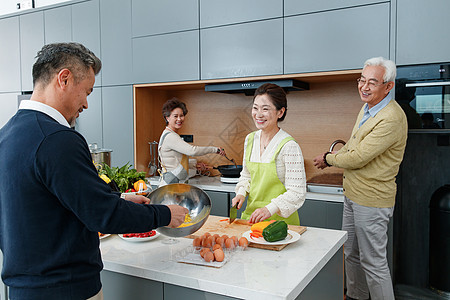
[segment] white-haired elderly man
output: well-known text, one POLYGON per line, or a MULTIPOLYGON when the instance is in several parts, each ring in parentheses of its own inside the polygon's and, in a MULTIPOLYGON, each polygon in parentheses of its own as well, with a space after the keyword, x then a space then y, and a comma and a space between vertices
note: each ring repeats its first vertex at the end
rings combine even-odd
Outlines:
POLYGON ((394 209, 396 190, 395 179, 402 161, 407 138, 407 120, 402 108, 392 98, 391 92, 396 75, 396 66, 394 62, 381 57, 376 57, 366 60, 360 77, 357 81, 360 97, 364 104, 358 116, 351 135, 346 145, 338 151, 332 153, 328 152, 318 155, 314 160, 314 165, 321 169, 332 166, 344 169, 343 180, 344 195, 343 230, 348 231, 348 239, 344 245, 344 249, 347 290, 347 299, 381 299, 385 300, 394 298, 393 288, 386 253, 388 224, 394 209))

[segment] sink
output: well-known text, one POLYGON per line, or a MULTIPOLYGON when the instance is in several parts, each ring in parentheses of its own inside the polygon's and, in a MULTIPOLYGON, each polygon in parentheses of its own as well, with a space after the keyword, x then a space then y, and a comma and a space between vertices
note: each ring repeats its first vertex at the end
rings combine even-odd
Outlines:
POLYGON ((334 194, 342 195, 343 194, 343 190, 342 186, 327 185, 321 184, 307 184, 307 192, 317 193, 334 194))

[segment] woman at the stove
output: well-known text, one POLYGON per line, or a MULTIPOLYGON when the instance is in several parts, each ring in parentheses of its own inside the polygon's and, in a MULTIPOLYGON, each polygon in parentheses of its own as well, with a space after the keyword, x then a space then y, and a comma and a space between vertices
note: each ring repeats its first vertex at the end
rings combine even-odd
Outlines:
POLYGON ((210 146, 204 147, 190 145, 181 138, 178 132, 182 127, 188 111, 185 104, 176 98, 173 98, 166 101, 163 106, 162 111, 163 117, 166 123, 166 127, 161 136, 158 147, 159 159, 161 167, 161 177, 159 186, 175 183, 184 183, 190 177, 190 173, 195 175, 195 166, 191 166, 191 172, 189 172, 190 168, 189 163, 189 156, 198 156, 215 153, 224 156, 225 152, 222 148, 210 146))
POLYGON ((244 145, 243 169, 236 187, 236 195, 232 200, 232 205, 240 209, 248 195, 247 206, 241 217, 255 223, 268 219, 283 220, 292 225, 299 225, 299 217, 297 211, 303 204, 306 196, 306 178, 302 153, 299 145, 289 134, 280 128, 278 123, 285 119, 287 110, 287 101, 285 91, 276 84, 268 83, 262 85, 255 91, 252 109, 252 118, 258 130, 247 135, 244 145))

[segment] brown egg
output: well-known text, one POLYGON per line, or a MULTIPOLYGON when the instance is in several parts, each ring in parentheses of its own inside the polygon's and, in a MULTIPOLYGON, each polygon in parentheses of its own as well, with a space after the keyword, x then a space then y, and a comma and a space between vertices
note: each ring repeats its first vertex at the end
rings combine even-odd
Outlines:
POLYGON ((210 252, 212 251, 208 248, 202 248, 200 251, 200 256, 203 258, 206 252, 210 252))
POLYGON ((213 246, 212 243, 212 237, 209 236, 203 241, 202 246, 205 247, 211 248, 213 246))
POLYGON ((204 255, 203 257, 206 262, 209 262, 214 260, 214 256, 213 252, 209 251, 207 251, 204 255))
POLYGON ((239 246, 245 249, 246 248, 248 247, 248 241, 245 237, 241 237, 239 240, 239 246))
POLYGON ((225 257, 223 250, 221 249, 216 249, 214 252, 214 257, 216 261, 221 262, 224 260, 224 255, 225 257))
POLYGON ((225 240, 221 237, 220 237, 216 239, 216 244, 219 244, 223 249, 225 242, 225 240))
POLYGON ((215 242, 214 238, 212 236, 208 236, 210 237, 207 237, 205 241, 206 241, 206 247, 212 248, 214 246, 215 242))
POLYGON ((225 247, 228 249, 233 249, 235 247, 234 240, 230 238, 228 238, 225 242, 225 247))
POLYGON ((194 237, 193 243, 193 247, 196 248, 201 247, 202 239, 200 237, 196 237, 195 239, 194 237))
POLYGON ((220 235, 219 234, 214 234, 213 236, 215 241, 219 236, 220 238, 220 235))
POLYGON ((212 235, 208 232, 207 232, 203 234, 205 235, 203 236, 208 237, 212 235))
POLYGON ((219 244, 215 244, 212 249, 213 251, 217 249, 222 249, 221 245, 219 244))
POLYGON ((225 242, 227 238, 228 240, 229 236, 224 234, 223 236, 222 234, 222 238, 224 239, 225 242))
POLYGON ((233 239, 235 247, 236 246, 238 245, 238 240, 236 236, 232 236, 231 239, 233 239))

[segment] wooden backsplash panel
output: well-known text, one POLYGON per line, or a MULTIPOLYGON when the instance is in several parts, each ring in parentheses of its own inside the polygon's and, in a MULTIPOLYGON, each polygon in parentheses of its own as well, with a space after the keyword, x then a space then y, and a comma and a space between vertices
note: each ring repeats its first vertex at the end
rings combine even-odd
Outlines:
MULTIPOLYGON (((145 114, 155 119, 152 125, 150 123, 136 122, 137 139, 143 138, 148 140, 138 142, 136 148, 142 148, 145 144, 145 150, 136 149, 136 157, 138 169, 148 164, 149 155, 144 155, 148 150, 148 141, 158 140, 164 125, 161 116, 161 107, 163 102, 171 97, 177 97, 186 103, 189 111, 180 134, 194 134, 194 145, 205 146, 211 145, 225 148, 228 157, 233 158, 238 162, 242 163, 244 138, 250 132, 256 130, 251 115, 252 97, 241 94, 229 94, 205 92, 201 90, 168 90, 164 93, 151 90, 145 98, 136 102, 140 103, 153 102, 153 105, 146 105, 145 114), (154 129, 159 128, 159 133, 154 129), (148 128, 153 125, 153 129, 148 128)), ((341 171, 334 168, 329 168, 324 171, 317 170, 313 165, 312 160, 315 156, 328 150, 331 143, 337 139, 348 140, 357 115, 362 105, 358 93, 356 84, 352 81, 312 83, 309 91, 292 92, 288 94, 288 111, 285 121, 280 123, 281 127, 295 138, 300 145, 305 159, 305 167, 308 179, 317 174, 341 171)), ((230 163, 225 159, 214 154, 196 158, 214 166, 230 163)))

